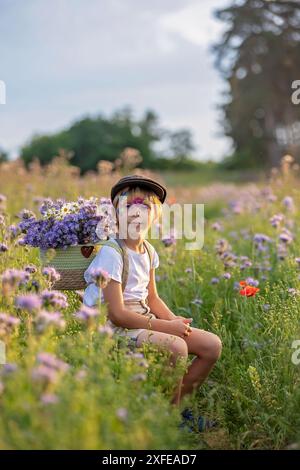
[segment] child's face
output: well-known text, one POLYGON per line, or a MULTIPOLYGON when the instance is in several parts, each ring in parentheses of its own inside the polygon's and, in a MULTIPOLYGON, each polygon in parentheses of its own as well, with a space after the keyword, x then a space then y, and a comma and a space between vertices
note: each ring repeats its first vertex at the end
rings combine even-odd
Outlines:
POLYGON ((133 239, 143 238, 147 233, 155 217, 155 213, 153 205, 146 196, 138 197, 124 199, 124 201, 120 198, 118 209, 119 229, 122 230, 126 229, 126 236, 133 239))

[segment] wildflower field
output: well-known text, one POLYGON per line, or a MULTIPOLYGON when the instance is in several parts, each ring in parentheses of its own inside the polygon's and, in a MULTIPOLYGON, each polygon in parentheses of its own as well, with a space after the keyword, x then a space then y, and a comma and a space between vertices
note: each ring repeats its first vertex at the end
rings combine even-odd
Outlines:
POLYGON ((184 402, 198 414, 216 418, 219 423, 218 429, 203 433, 192 433, 178 428, 181 413, 170 408, 169 402, 178 370, 166 371, 168 358, 149 346, 134 350, 123 339, 114 337, 103 326, 104 311, 94 316, 87 316, 75 292, 52 290, 53 273, 41 267, 38 248, 26 246, 19 225, 25 209, 37 215, 40 204, 46 198, 64 198, 69 201, 96 196, 108 197, 110 187, 119 176, 107 172, 89 173, 80 178, 78 169, 59 158, 43 169, 34 161, 27 171, 19 161, 0 164, 0 272, 1 278, 0 337, 3 355, 5 345, 6 363, 0 366, 0 449, 267 449, 296 448, 300 446, 300 366, 297 353, 297 342, 300 338, 300 271, 299 210, 300 196, 298 167, 286 156, 280 169, 273 171, 264 183, 250 184, 212 183, 208 186, 199 185, 168 187, 169 203, 205 203, 205 239, 203 250, 189 251, 184 249, 185 240, 152 240, 161 258, 156 278, 159 294, 174 313, 193 318, 192 326, 206 329, 219 335, 223 344, 222 356, 206 383, 184 402))

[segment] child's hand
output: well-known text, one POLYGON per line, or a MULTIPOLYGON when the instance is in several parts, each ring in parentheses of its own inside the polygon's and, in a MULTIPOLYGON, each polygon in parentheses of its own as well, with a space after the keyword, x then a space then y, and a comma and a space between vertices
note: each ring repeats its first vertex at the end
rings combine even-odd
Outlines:
POLYGON ((189 324, 192 319, 187 319, 184 317, 177 317, 177 319, 170 320, 170 333, 184 338, 184 337, 188 336, 191 332, 191 328, 190 328, 189 324))
POLYGON ((187 318, 179 315, 175 315, 177 316, 173 319, 181 319, 186 323, 191 323, 193 320, 193 318, 187 318))

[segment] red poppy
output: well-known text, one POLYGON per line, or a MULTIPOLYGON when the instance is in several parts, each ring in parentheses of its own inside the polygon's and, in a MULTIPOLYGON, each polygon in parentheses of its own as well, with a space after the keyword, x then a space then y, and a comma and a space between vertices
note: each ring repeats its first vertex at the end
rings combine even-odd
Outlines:
POLYGON ((246 286, 247 285, 246 281, 241 281, 238 283, 242 286, 246 286))
POLYGON ((260 289, 256 287, 248 285, 244 285, 246 286, 241 290, 239 292, 240 294, 248 297, 253 296, 257 295, 256 294, 260 289))

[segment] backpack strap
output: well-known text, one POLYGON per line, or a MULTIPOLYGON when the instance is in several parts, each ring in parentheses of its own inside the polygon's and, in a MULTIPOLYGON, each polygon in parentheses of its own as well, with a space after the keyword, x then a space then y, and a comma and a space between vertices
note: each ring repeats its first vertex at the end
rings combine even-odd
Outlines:
POLYGON ((154 248, 152 244, 147 240, 145 238, 144 243, 145 249, 147 250, 150 262, 150 269, 152 268, 154 255, 154 248))
MULTIPOLYGON (((122 282, 122 291, 124 291, 127 283, 129 271, 129 264, 128 255, 126 247, 126 245, 123 239, 119 239, 117 236, 115 239, 119 246, 118 247, 121 252, 123 260, 122 282)), ((116 249, 116 244, 115 247, 116 249)))
MULTIPOLYGON (((105 246, 109 246, 117 250, 121 254, 123 262, 122 281, 122 291, 124 291, 127 284, 129 271, 129 265, 128 254, 124 240, 117 237, 114 239, 118 245, 110 240, 105 240, 97 243, 97 245, 105 246)), ((144 245, 149 257, 150 263, 150 269, 152 268, 154 255, 154 248, 152 244, 148 240, 144 240, 144 245)), ((97 247, 97 251, 99 251, 100 247, 101 246, 97 247)))
POLYGON ((122 281, 122 290, 123 292, 125 288, 127 283, 128 278, 129 266, 128 255, 126 249, 125 243, 121 239, 115 238, 117 244, 108 239, 109 240, 103 240, 99 242, 95 246, 97 252, 104 246, 109 246, 113 248, 120 254, 121 254, 123 262, 122 281))

